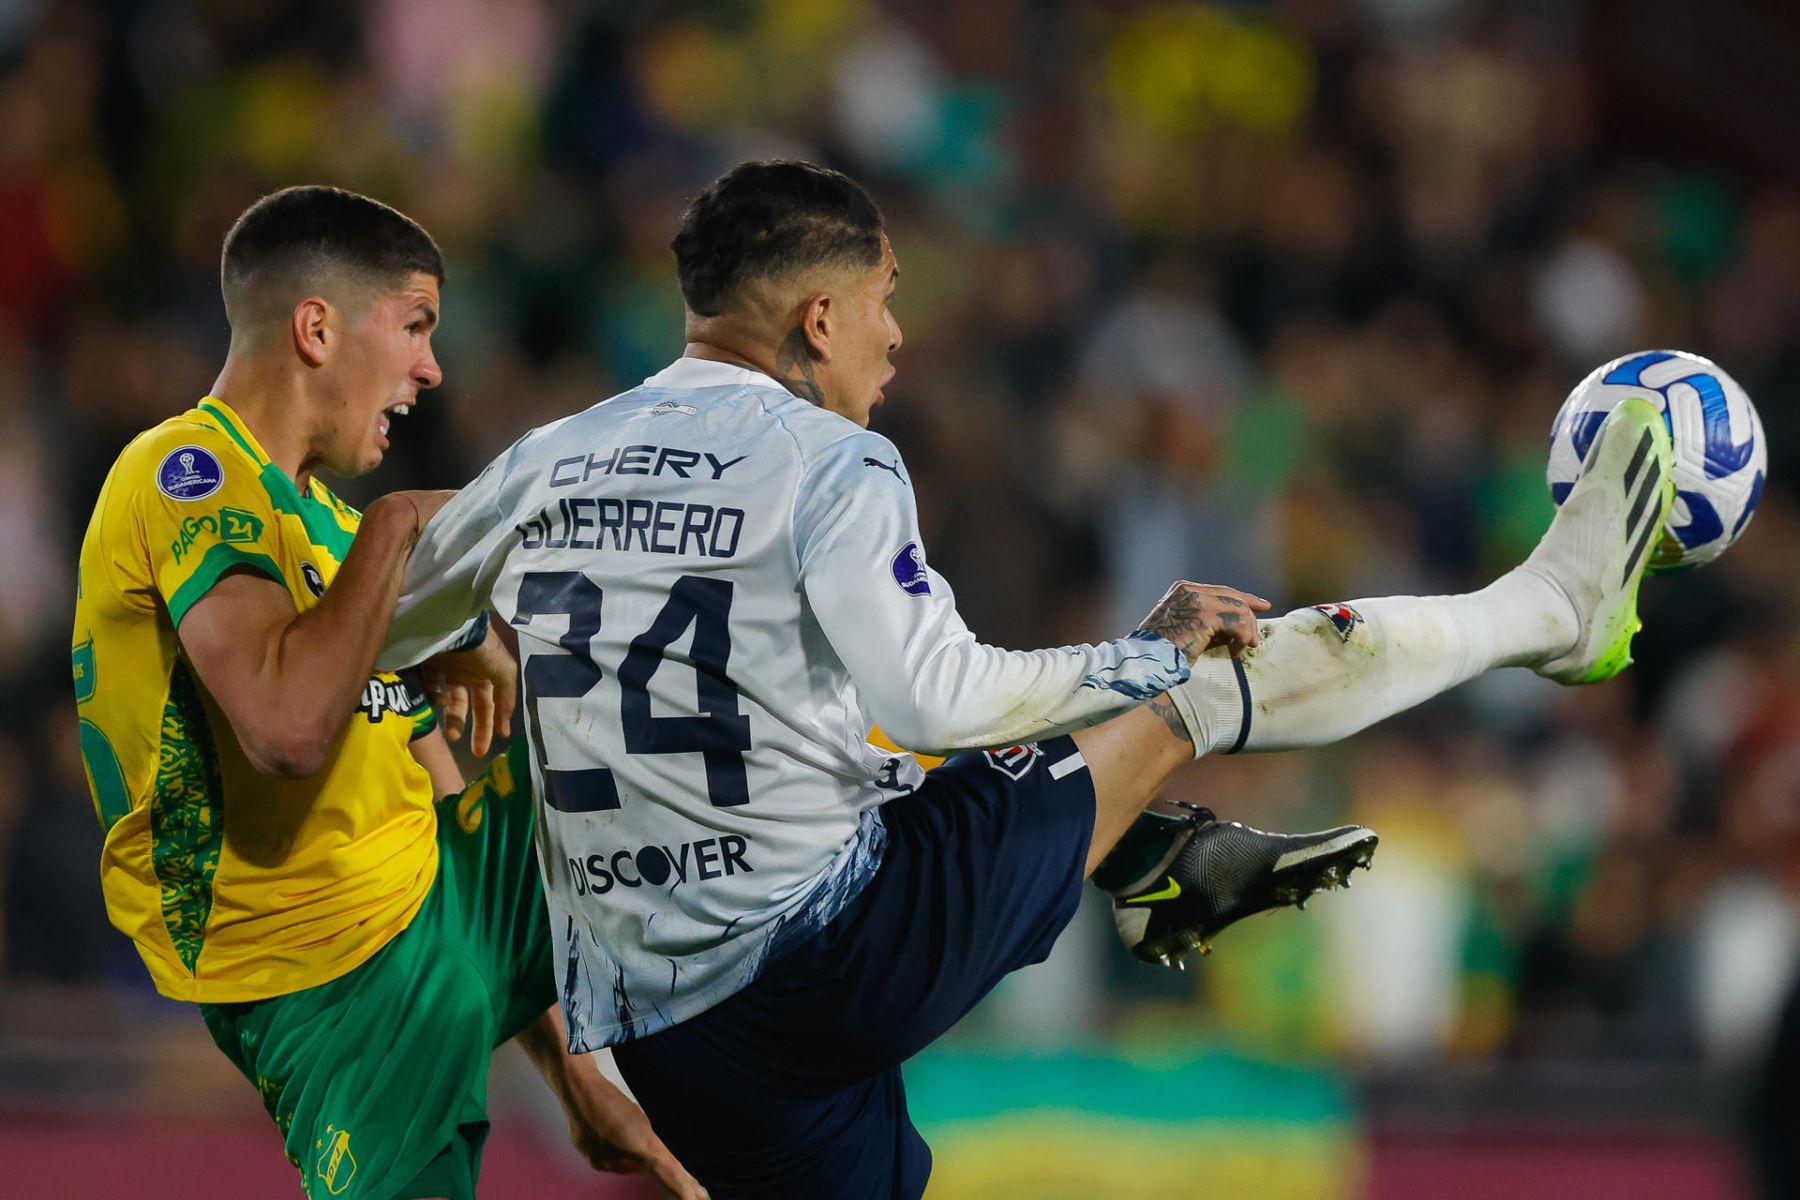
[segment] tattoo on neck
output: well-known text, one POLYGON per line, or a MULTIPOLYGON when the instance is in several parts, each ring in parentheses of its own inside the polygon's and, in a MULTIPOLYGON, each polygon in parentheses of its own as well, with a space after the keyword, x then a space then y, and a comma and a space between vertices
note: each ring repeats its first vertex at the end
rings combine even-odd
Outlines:
POLYGON ((821 408, 825 407, 825 395, 823 387, 818 383, 802 329, 797 325, 784 340, 777 351, 776 363, 779 381, 795 396, 821 408), (799 377, 793 375, 797 369, 799 377))

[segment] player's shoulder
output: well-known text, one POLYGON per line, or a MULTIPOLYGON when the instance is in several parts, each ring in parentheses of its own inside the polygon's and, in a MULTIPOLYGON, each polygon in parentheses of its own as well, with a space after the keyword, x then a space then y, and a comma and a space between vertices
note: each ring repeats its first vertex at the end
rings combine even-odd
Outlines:
POLYGON ((806 456, 809 475, 846 482, 874 481, 878 477, 887 476, 909 485, 909 478, 897 447, 886 436, 856 425, 847 419, 828 413, 834 424, 818 423, 816 443, 808 447, 806 456))
POLYGON ((229 434, 208 418, 202 409, 195 408, 171 417, 140 433, 122 450, 117 461, 122 465, 137 465, 160 460, 185 445, 192 445, 210 454, 241 453, 229 434))
POLYGON ((596 404, 527 430, 493 459, 490 465, 506 469, 515 469, 539 457, 560 452, 590 431, 596 423, 595 414, 604 406, 620 397, 613 397, 596 404))
POLYGON ((888 439, 857 424, 845 417, 780 391, 766 396, 765 408, 770 418, 782 426, 791 439, 797 452, 810 471, 833 469, 847 462, 854 463, 863 455, 885 457, 890 463, 898 459, 898 451, 888 439))
POLYGON ((159 495, 173 501, 192 502, 208 499, 223 490, 235 475, 246 476, 246 481, 255 477, 255 464, 226 431, 207 419, 201 410, 195 409, 170 418, 136 436, 121 452, 110 471, 108 492, 116 501, 138 496, 159 495))

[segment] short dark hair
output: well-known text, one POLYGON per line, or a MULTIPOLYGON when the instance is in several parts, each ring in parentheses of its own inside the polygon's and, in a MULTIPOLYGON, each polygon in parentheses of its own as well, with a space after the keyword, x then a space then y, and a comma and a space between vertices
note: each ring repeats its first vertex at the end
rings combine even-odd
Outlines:
POLYGON ((700 316, 719 316, 742 283, 835 263, 871 267, 881 261, 881 212, 861 185, 840 172, 801 161, 774 160, 742 163, 702 191, 685 212, 673 243, 681 289, 689 309, 700 316))
POLYGON ((263 283, 335 269, 381 281, 400 282, 415 272, 434 276, 441 286, 445 275, 442 253, 432 238, 417 222, 377 200, 339 188, 309 185, 286 188, 261 198, 239 217, 225 237, 221 265, 221 284, 229 312, 236 298, 263 283))

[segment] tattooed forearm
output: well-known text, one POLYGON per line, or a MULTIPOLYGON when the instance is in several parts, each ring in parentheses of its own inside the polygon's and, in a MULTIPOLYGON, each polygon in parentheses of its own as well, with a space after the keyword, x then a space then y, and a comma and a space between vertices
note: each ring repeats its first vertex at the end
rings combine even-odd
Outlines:
POLYGON ((802 329, 797 325, 778 348, 776 360, 777 378, 792 394, 819 407, 825 407, 825 393, 817 379, 802 329))
POLYGON ((1156 697, 1147 703, 1146 707, 1163 722, 1171 734, 1184 741, 1192 743, 1192 736, 1169 695, 1165 693, 1156 697))

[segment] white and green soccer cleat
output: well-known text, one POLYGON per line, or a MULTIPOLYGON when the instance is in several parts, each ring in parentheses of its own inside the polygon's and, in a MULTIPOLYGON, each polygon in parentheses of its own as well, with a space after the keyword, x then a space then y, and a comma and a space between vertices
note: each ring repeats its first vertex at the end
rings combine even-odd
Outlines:
POLYGON ((1675 497, 1671 437, 1659 408, 1647 399, 1631 397, 1618 404, 1603 422, 1578 477, 1547 532, 1523 567, 1550 579, 1572 602, 1581 630, 1571 650, 1536 667, 1537 673, 1563 684, 1588 684, 1612 678, 1631 664, 1631 639, 1643 627, 1637 615, 1638 589, 1675 497))

